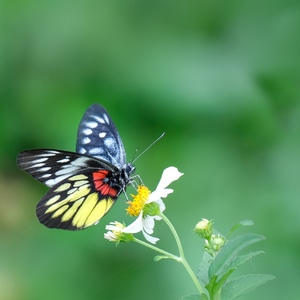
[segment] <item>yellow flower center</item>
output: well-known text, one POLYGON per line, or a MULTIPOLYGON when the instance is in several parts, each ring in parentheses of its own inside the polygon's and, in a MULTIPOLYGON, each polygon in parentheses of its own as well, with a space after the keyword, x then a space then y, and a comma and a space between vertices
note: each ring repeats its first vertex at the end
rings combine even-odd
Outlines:
POLYGON ((130 196, 134 199, 132 201, 128 201, 127 204, 128 204, 128 208, 126 209, 127 213, 131 215, 132 216, 137 217, 140 213, 149 197, 150 191, 147 187, 143 185, 139 185, 137 189, 137 195, 132 195, 130 196))

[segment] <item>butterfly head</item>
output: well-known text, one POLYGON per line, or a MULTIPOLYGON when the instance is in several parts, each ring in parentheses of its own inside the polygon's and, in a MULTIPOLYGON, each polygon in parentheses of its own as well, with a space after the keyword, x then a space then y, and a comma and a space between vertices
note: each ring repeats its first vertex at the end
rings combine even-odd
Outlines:
POLYGON ((131 180, 131 176, 135 171, 136 170, 135 166, 131 163, 126 163, 124 167, 121 171, 121 177, 123 181, 123 186, 130 184, 131 180))

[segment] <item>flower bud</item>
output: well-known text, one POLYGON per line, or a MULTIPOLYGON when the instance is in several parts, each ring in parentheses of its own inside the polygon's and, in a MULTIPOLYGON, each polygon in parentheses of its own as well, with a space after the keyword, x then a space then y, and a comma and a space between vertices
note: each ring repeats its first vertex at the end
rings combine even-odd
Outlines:
POLYGON ((219 251, 221 249, 225 242, 225 238, 222 236, 218 234, 219 235, 212 235, 211 238, 211 244, 213 247, 215 251, 219 251))
POLYGON ((201 237, 208 240, 211 238, 212 234, 212 228, 213 222, 211 219, 210 221, 204 218, 202 218, 202 220, 196 224, 194 231, 201 237))

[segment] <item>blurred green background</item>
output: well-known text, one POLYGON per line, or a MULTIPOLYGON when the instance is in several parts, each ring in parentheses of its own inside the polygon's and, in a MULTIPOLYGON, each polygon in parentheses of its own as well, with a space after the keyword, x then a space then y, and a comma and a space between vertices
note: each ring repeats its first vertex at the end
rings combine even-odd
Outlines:
MULTIPOLYGON (((296 0, 212 1, 41 1, 26 1, 0 1, 0 193, 0 298, 4 300, 101 299, 176 299, 195 290, 183 268, 172 261, 153 262, 154 252, 134 244, 116 246, 103 239, 104 227, 109 221, 124 220, 125 197, 121 197, 114 209, 96 226, 79 232, 52 230, 40 225, 35 215, 35 204, 48 189, 17 169, 15 161, 18 151, 29 148, 53 148, 74 151, 77 129, 81 116, 89 105, 96 102, 105 105, 116 125, 125 145, 129 162, 134 157, 136 148, 142 150, 164 131, 167 135, 136 162, 137 172, 150 189, 154 189, 164 168, 173 165, 186 174, 171 186, 176 190, 166 201, 166 214, 172 220, 182 239, 188 260, 195 271, 200 260, 202 243, 191 230, 202 217, 215 220, 215 225, 223 234, 240 219, 252 219, 256 225, 249 230, 265 235, 266 240, 257 247, 266 251, 265 255, 246 265, 242 272, 274 274, 277 278, 243 299, 294 299, 300 292, 297 282, 300 277, 300 228, 299 223, 300 203, 300 58, 300 2, 296 0)), ((169 251, 177 250, 166 226, 159 223, 154 234, 162 239, 158 245, 169 251)))

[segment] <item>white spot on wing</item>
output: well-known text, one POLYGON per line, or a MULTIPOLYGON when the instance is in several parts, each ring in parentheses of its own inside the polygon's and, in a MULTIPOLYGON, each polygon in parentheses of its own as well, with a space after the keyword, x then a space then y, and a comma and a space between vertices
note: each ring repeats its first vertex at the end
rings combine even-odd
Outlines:
POLYGON ((47 178, 53 175, 51 174, 45 174, 39 177, 40 178, 47 178))
POLYGON ((49 159, 45 157, 43 158, 37 159, 32 161, 32 163, 40 163, 45 161, 49 159))
POLYGON ((104 140, 105 146, 109 148, 114 144, 114 139, 112 138, 108 138, 104 140))
POLYGON ((72 162, 72 165, 79 166, 87 166, 86 161, 88 160, 84 157, 80 157, 78 158, 72 162))
POLYGON ((38 170, 40 172, 45 172, 50 170, 52 168, 50 167, 45 167, 38 170))
POLYGON ((94 116, 94 117, 99 123, 104 124, 106 123, 106 119, 98 116, 94 116))
POLYGON ((104 118, 107 124, 109 124, 109 119, 107 115, 108 114, 103 114, 103 118, 104 118))
POLYGON ((59 176, 60 175, 68 174, 69 175, 73 174, 77 169, 78 171, 78 168, 76 167, 66 167, 68 168, 58 170, 56 173, 55 171, 55 175, 59 176))
POLYGON ((42 154, 42 156, 47 157, 52 156, 56 156, 54 155, 59 154, 59 152, 54 150, 50 150, 46 153, 42 154))
POLYGON ((66 163, 70 161, 69 158, 65 158, 60 160, 56 161, 59 163, 66 163))
POLYGON ((83 134, 87 135, 91 135, 93 132, 90 128, 86 128, 82 130, 83 134))
POLYGON ((107 134, 106 132, 100 132, 99 135, 100 138, 104 138, 107 134))
POLYGON ((79 152, 83 154, 84 154, 88 151, 84 148, 82 146, 79 152))
POLYGON ((37 163, 39 164, 32 165, 31 168, 39 168, 45 165, 44 163, 37 163))
POLYGON ((66 175, 57 177, 53 179, 50 179, 46 181, 45 182, 46 185, 51 187, 65 179, 65 178, 69 177, 69 174, 66 175))
POLYGON ((93 121, 89 121, 91 122, 87 122, 86 125, 88 127, 92 128, 96 128, 98 125, 98 123, 93 121))
POLYGON ((91 139, 87 137, 84 137, 82 140, 83 145, 84 144, 87 144, 91 142, 91 139))
POLYGON ((89 154, 92 155, 96 155, 103 154, 103 150, 100 148, 93 148, 89 150, 89 154))

